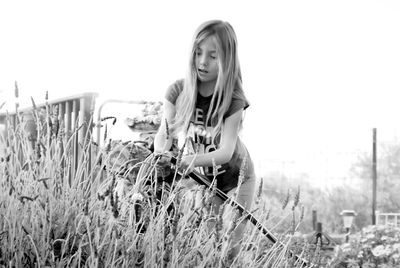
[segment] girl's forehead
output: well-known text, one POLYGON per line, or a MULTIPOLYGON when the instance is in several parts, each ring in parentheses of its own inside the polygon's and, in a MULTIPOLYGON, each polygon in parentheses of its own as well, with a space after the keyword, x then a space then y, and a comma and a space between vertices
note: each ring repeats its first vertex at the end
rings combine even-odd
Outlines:
POLYGON ((199 48, 203 50, 217 50, 217 47, 214 36, 210 36, 206 38, 205 39, 198 43, 197 48, 199 48))

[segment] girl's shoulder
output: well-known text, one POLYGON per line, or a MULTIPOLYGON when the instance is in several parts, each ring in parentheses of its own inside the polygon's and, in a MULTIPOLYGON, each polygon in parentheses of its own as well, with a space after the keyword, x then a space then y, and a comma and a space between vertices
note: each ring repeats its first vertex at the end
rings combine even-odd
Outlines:
POLYGON ((232 98, 235 99, 239 99, 248 101, 247 100, 247 99, 242 88, 237 86, 237 87, 234 88, 232 98))
POLYGON ((177 99, 182 91, 183 91, 184 83, 184 79, 179 79, 177 80, 167 88, 167 90, 165 94, 165 98, 173 104, 175 104, 177 99))
POLYGON ((232 99, 229 107, 226 113, 225 112, 224 118, 226 118, 233 114, 239 110, 241 109, 246 110, 250 105, 247 98, 246 97, 242 88, 240 87, 235 87, 235 88, 232 95, 232 99))

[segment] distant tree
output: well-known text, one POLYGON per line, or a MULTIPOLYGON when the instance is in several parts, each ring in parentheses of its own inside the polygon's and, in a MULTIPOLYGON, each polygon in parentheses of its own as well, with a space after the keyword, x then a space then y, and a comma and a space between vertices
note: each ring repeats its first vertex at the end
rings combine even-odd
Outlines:
MULTIPOLYGON (((343 180, 343 185, 329 189, 323 189, 315 187, 309 182, 307 174, 300 174, 294 177, 288 177, 285 173, 279 172, 273 172, 264 175, 264 186, 263 195, 269 205, 272 214, 282 214, 281 203, 288 191, 294 192, 299 185, 301 190, 300 200, 300 204, 304 206, 305 210, 304 220, 300 228, 300 232, 307 233, 312 232, 312 209, 317 211, 317 220, 323 224, 323 229, 328 232, 343 232, 343 225, 340 213, 342 210, 349 209, 355 210, 357 214, 353 228, 358 230, 372 223, 371 219, 372 211, 372 157, 371 152, 361 152, 356 160, 352 165, 347 178, 343 180)), ((384 212, 400 212, 400 143, 396 140, 389 143, 378 143, 377 169, 378 175, 377 200, 377 210, 384 212)), ((284 230, 290 223, 286 222, 281 224, 284 230)))
MULTIPOLYGON (((377 154, 377 210, 384 212, 396 212, 400 211, 400 194, 399 196, 400 188, 400 142, 396 140, 388 143, 378 143, 377 154)), ((359 156, 357 161, 353 165, 350 172, 351 176, 360 179, 360 186, 365 193, 370 195, 368 205, 370 209, 372 205, 372 156, 370 152, 364 152, 359 156)))

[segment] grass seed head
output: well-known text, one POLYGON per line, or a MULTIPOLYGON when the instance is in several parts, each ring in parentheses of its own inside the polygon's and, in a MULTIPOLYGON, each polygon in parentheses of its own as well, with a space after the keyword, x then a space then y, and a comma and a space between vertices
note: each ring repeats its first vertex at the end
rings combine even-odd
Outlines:
POLYGON ((84 205, 83 212, 85 216, 88 216, 89 212, 89 202, 90 201, 86 200, 84 205))
POLYGON ((219 208, 218 215, 217 213, 216 218, 215 231, 216 241, 219 241, 220 237, 220 234, 223 228, 223 218, 224 208, 225 204, 222 204, 219 208))
POLYGON ((291 226, 290 230, 292 235, 295 233, 296 227, 296 219, 294 210, 293 209, 292 214, 291 226))
POLYGON ((243 159, 241 165, 240 171, 239 172, 238 185, 241 185, 245 178, 245 176, 247 168, 247 154, 243 159))
POLYGON ((31 95, 31 99, 33 110, 36 111, 38 110, 35 102, 32 96, 31 95))
POLYGON ((36 142, 35 150, 36 154, 36 160, 38 161, 41 157, 41 147, 40 142, 36 142))
MULTIPOLYGON (((119 214, 118 207, 118 198, 119 200, 118 194, 115 194, 115 198, 114 202, 112 206, 113 217, 116 218, 118 218, 119 214)), ((112 194, 111 192, 111 197, 114 196, 113 192, 112 194)))
POLYGON ((177 235, 178 225, 181 215, 181 213, 179 211, 175 210, 174 212, 174 216, 172 220, 171 227, 171 234, 174 239, 175 239, 176 235, 177 235))
POLYGON ((300 214, 299 221, 302 221, 304 219, 305 209, 303 205, 301 205, 301 209, 300 214))
POLYGON ((108 132, 107 125, 106 123, 105 128, 103 139, 105 143, 106 141, 108 136, 108 132))
POLYGON ((260 201, 263 188, 263 178, 260 178, 260 181, 259 186, 257 192, 255 196, 255 203, 256 207, 258 205, 260 201))
POLYGON ((180 167, 183 154, 186 144, 188 140, 187 138, 186 138, 184 143, 182 147, 178 152, 176 164, 177 169, 178 168, 180 167))
POLYGON ((203 220, 204 217, 204 213, 202 209, 200 209, 198 210, 199 214, 198 212, 197 217, 194 223, 194 227, 197 228, 198 228, 203 220))
POLYGON ((211 190, 209 196, 209 201, 208 199, 209 205, 212 205, 213 199, 216 195, 217 187, 217 181, 215 178, 210 186, 211 188, 211 190))
POLYGON ((292 209, 293 210, 297 207, 300 200, 300 186, 298 186, 296 193, 294 197, 294 199, 292 209))
POLYGON ((230 224, 229 228, 227 232, 227 238, 231 237, 231 236, 238 224, 238 221, 240 217, 240 213, 238 209, 234 209, 233 213, 233 217, 230 224))
POLYGON ((285 197, 282 202, 282 210, 284 210, 288 204, 290 199, 290 193, 289 188, 285 197))
POLYGON ((270 207, 267 211, 267 212, 265 216, 265 221, 267 221, 269 219, 271 211, 270 207))
POLYGON ((17 81, 15 81, 15 88, 14 95, 15 93, 15 98, 18 98, 19 96, 19 91, 17 81))

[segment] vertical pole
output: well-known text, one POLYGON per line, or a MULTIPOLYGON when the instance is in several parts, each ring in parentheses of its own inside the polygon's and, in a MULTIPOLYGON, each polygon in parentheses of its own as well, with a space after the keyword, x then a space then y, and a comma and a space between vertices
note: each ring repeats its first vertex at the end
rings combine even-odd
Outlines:
POLYGON ((316 227, 317 223, 317 212, 318 211, 314 210, 312 212, 312 223, 313 229, 315 232, 317 225, 316 227))
POLYGON ((372 160, 372 225, 376 225, 376 217, 375 213, 377 205, 377 158, 376 153, 377 155, 376 145, 377 133, 377 129, 373 127, 373 141, 372 160))
POLYGON ((322 246, 322 224, 321 222, 317 222, 316 227, 316 244, 318 244, 319 240, 322 246))

